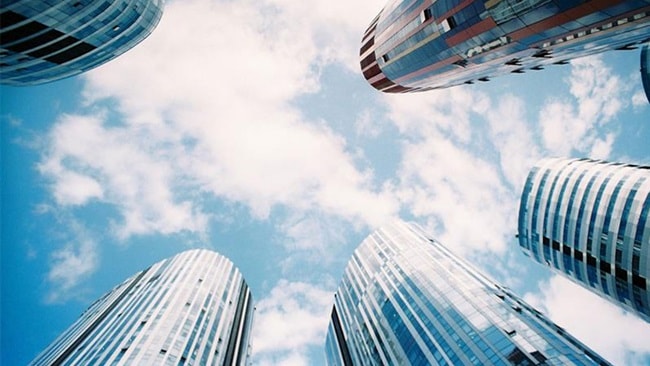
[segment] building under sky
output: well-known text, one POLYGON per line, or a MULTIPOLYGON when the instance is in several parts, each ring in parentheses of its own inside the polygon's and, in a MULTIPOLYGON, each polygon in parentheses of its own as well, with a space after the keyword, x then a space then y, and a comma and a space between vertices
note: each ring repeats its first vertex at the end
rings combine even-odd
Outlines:
POLYGON ((525 254, 546 265, 592 291, 636 314, 650 323, 650 219, 650 167, 581 159, 550 158, 539 161, 529 174, 522 194, 519 216, 519 243, 525 254))
POLYGON ((646 44, 642 47, 641 54, 641 67, 640 69, 642 82, 646 96, 646 97, 650 103, 650 54, 649 50, 650 48, 650 44, 646 44))
POLYGON ((0 266, 0 365, 27 365, 103 294, 148 266, 195 246, 212 249, 230 259, 244 276, 256 303, 253 330, 253 361, 260 365, 279 365, 299 361, 308 366, 325 366, 324 343, 334 295, 353 251, 372 230, 398 216, 417 223, 443 243, 488 273, 614 365, 650 366, 650 324, 524 257, 515 237, 519 203, 526 175, 542 156, 588 157, 650 165, 650 108, 641 86, 638 51, 605 52, 541 71, 506 75, 489 82, 419 93, 392 95, 377 92, 359 75, 358 54, 361 33, 388 0, 246 1, 213 0, 165 1, 164 16, 150 37, 113 61, 73 77, 31 87, 0 85, 1 195, 0 266))
POLYGON ((643 0, 584 1, 580 0, 525 0, 513 2, 504 0, 473 1, 391 0, 380 12, 365 32, 360 53, 361 67, 364 76, 372 86, 381 91, 397 93, 428 90, 489 80, 498 75, 540 70, 549 65, 566 63, 571 59, 614 49, 629 49, 640 43, 648 40, 650 27, 650 2, 643 0))
POLYGON ((105 364, 122 365, 126 364, 175 365, 186 364, 245 365, 249 354, 249 343, 253 314, 252 296, 247 285, 238 269, 225 257, 210 250, 189 250, 168 259, 161 261, 131 277, 98 299, 81 315, 79 319, 33 360, 31 365, 92 364, 105 364))
POLYGON ((3 0, 0 12, 0 53, 2 60, 0 64, 0 83, 19 86, 40 84, 75 75, 98 66, 116 57, 130 49, 147 37, 157 25, 162 15, 163 0, 119 0, 115 1, 99 0, 3 0))
POLYGON ((529 365, 543 363, 549 365, 608 365, 606 361, 508 290, 492 281, 430 237, 414 224, 398 223, 378 230, 365 239, 352 256, 336 294, 326 341, 326 357, 329 365, 487 365, 502 364, 529 365))

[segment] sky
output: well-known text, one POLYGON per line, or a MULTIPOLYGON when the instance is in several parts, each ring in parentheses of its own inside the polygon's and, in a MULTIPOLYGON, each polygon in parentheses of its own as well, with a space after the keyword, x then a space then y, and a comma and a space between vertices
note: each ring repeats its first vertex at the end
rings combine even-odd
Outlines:
POLYGON ((168 0, 161 22, 149 38, 119 58, 80 76, 35 87, 0 87, 1 182, 1 364, 18 365, 27 363, 75 320, 90 303, 124 279, 158 261, 190 248, 210 248, 230 258, 245 276, 256 302, 253 342, 253 365, 324 365, 324 339, 335 290, 352 252, 372 230, 397 219, 417 222, 441 242, 514 291, 611 362, 623 365, 650 365, 650 325, 534 263, 522 254, 515 239, 518 202, 526 175, 538 159, 550 156, 584 157, 650 165, 650 107, 643 93, 639 71, 639 51, 615 51, 528 73, 497 77, 488 82, 417 94, 388 95, 377 92, 362 78, 357 61, 362 33, 384 4, 384 0, 333 1, 329 0, 168 0))

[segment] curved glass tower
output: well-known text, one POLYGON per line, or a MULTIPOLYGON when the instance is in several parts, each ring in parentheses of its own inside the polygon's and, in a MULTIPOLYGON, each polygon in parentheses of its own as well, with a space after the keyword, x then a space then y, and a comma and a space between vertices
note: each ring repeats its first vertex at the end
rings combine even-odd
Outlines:
POLYGON ((640 69, 642 81, 643 86, 647 100, 650 102, 650 43, 643 45, 641 52, 641 65, 640 69))
POLYGON ((650 322, 650 219, 650 167, 581 159, 550 158, 539 161, 528 175, 521 199, 519 215, 519 244, 526 255, 564 275, 575 282, 650 322))
POLYGON ((190 250, 157 263, 123 282, 97 300, 62 334, 32 361, 31 365, 90 365, 94 364, 129 365, 179 365, 186 364, 245 365, 249 352, 249 342, 253 313, 252 298, 248 287, 240 273, 227 258, 209 250, 190 250))
POLYGON ((162 15, 163 0, 2 0, 0 11, 0 83, 14 86, 35 85, 57 80, 78 74, 100 65, 116 57, 130 49, 147 37, 157 25, 162 15))
POLYGON ((542 70, 546 65, 566 63, 571 59, 614 49, 626 49, 650 39, 650 1, 646 0, 413 0, 391 0, 382 10, 364 33, 360 53, 361 67, 364 76, 372 86, 381 91, 396 93, 428 90, 481 81, 488 81, 492 77, 508 73, 521 73, 531 70, 542 70))
POLYGON ((376 231, 363 241, 352 256, 335 297, 326 342, 326 358, 328 365, 533 365, 609 365, 604 360, 511 292, 492 281, 430 237, 414 224, 398 223, 376 231))

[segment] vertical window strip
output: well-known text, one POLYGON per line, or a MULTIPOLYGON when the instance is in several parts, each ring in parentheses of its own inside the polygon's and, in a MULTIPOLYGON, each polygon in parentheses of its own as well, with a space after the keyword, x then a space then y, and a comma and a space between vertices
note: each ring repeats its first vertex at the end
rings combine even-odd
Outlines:
MULTIPOLYGON (((558 232, 559 228, 564 225, 560 225, 561 211, 563 203, 565 202, 564 197, 566 189, 569 184, 574 173, 578 171, 576 162, 571 162, 570 165, 572 168, 568 175, 564 178, 557 201, 553 219, 553 229, 551 239, 554 240, 561 241, 561 236, 558 232)), ((565 242, 561 243, 565 245, 569 244, 565 242)), ((566 216, 564 220, 569 220, 566 216)))

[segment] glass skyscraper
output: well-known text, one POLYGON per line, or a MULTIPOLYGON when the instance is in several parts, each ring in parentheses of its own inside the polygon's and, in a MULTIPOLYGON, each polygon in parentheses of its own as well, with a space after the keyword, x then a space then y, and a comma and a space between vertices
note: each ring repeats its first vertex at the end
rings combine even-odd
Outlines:
POLYGON ((98 299, 82 314, 78 320, 32 361, 31 365, 89 365, 96 364, 127 365, 207 365, 245 365, 249 354, 249 341, 253 315, 252 297, 248 287, 237 268, 225 257, 209 250, 190 250, 157 263, 128 279, 98 299))
POLYGON ((100 65, 116 57, 130 49, 147 37, 157 25, 162 15, 163 0, 2 0, 0 11, 0 83, 17 86, 41 84, 75 75, 100 65))
POLYGON ((533 365, 609 365, 606 361, 508 290, 492 281, 426 234, 417 225, 398 222, 375 231, 356 249, 346 269, 335 298, 326 340, 326 358, 328 365, 533 365))
POLYGON ((650 167, 581 159, 550 158, 539 161, 528 175, 521 199, 518 228, 519 243, 525 254, 607 299, 638 315, 650 323, 650 222, 648 218, 650 210, 650 167))
POLYGON ((396 93, 428 90, 485 81, 502 74, 541 70, 547 65, 564 64, 571 59, 614 49, 627 49, 650 39, 650 0, 408 0, 391 0, 370 24, 363 37, 360 57, 363 74, 370 84, 378 90, 396 93))
POLYGON ((642 81, 647 100, 650 102, 650 43, 646 43, 642 48, 641 53, 641 67, 640 69, 642 81))

